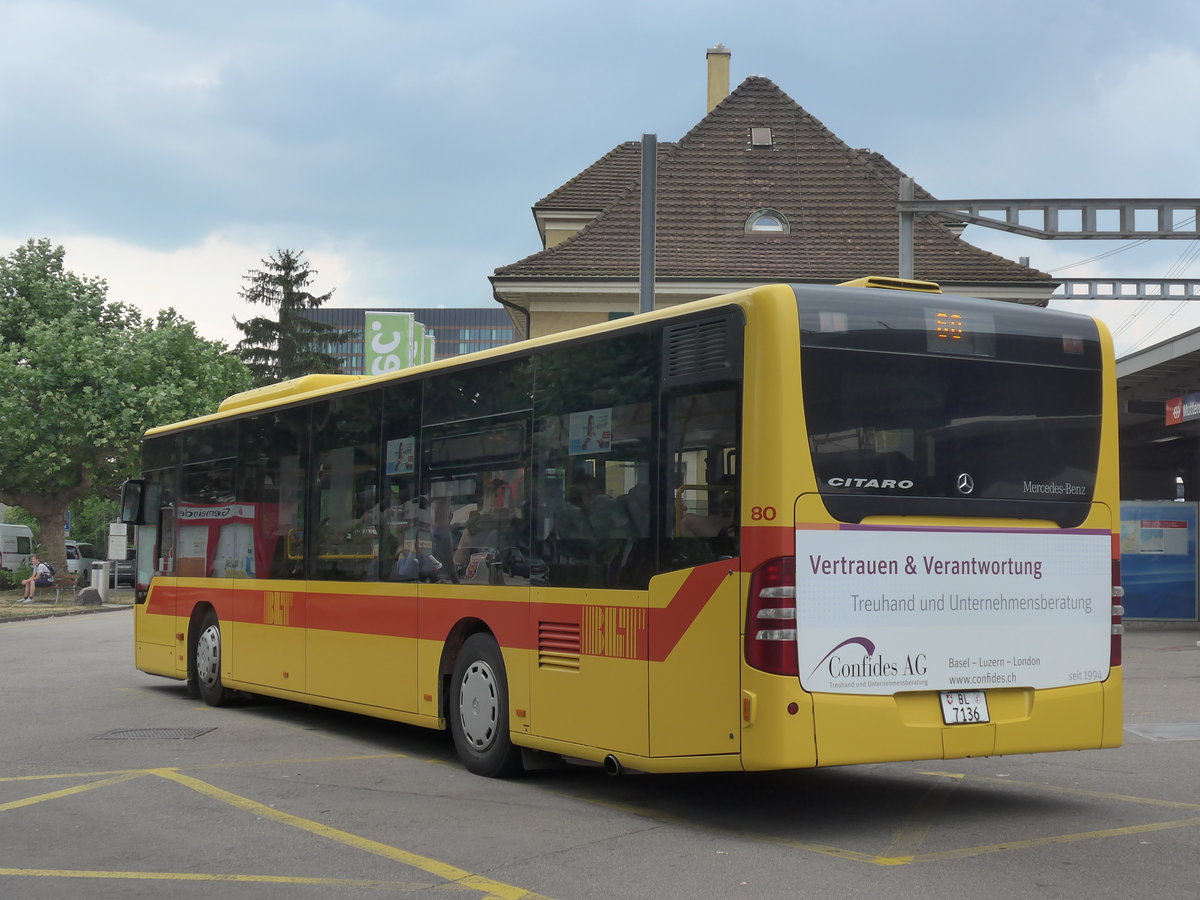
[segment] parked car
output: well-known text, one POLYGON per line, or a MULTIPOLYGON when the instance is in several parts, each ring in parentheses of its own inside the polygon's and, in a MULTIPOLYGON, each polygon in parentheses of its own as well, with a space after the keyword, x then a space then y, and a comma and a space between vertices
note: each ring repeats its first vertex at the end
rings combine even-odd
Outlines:
POLYGON ((131 557, 124 560, 115 560, 117 585, 123 585, 134 586, 135 566, 135 560, 131 557))
POLYGON ((70 540, 66 540, 67 573, 79 575, 78 584, 82 586, 90 582, 92 564, 98 557, 92 544, 70 540))

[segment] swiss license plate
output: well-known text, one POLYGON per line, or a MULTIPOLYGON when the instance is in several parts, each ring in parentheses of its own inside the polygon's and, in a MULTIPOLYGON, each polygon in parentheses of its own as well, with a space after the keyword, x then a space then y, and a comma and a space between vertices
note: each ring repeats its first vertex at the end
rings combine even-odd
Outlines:
POLYGON ((985 691, 964 691, 960 692, 940 692, 941 707, 944 723, 949 725, 983 723, 990 722, 985 691))

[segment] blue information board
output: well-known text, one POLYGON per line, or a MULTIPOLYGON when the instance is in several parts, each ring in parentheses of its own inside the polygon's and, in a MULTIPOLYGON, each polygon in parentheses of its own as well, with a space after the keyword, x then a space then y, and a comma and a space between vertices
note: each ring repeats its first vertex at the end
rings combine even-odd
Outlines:
POLYGON ((1190 502, 1149 502, 1121 502, 1121 560, 1125 615, 1132 619, 1197 620, 1197 504, 1190 502))

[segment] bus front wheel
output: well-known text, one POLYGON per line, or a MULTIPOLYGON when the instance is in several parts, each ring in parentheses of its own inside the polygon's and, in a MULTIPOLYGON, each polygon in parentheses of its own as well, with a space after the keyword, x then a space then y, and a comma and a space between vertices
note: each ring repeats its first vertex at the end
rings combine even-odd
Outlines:
POLYGON ((193 658, 196 686, 200 697, 206 704, 214 707, 227 704, 231 698, 231 692, 224 687, 221 676, 221 633, 219 619, 213 610, 209 610, 202 620, 194 647, 193 658))
POLYGON ((474 634, 464 642, 453 669, 451 684, 450 728, 457 754, 469 771, 485 777, 502 777, 514 774, 521 769, 519 750, 512 744, 509 733, 507 680, 502 655, 494 639, 488 634, 474 634))

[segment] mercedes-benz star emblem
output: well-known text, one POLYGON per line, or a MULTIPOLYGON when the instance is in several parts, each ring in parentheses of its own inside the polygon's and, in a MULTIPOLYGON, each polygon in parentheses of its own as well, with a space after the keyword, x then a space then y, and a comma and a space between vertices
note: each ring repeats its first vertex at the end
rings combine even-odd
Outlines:
POLYGON ((962 494, 967 495, 972 493, 975 486, 972 476, 966 473, 961 473, 957 479, 957 490, 962 494))

